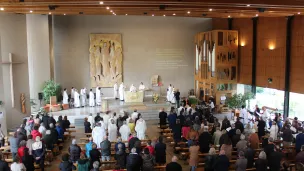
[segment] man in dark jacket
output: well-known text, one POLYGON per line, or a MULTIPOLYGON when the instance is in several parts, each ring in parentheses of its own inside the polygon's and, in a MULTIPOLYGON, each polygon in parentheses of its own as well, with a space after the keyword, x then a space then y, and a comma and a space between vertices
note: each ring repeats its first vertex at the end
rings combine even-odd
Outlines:
POLYGON ((237 121, 235 123, 235 129, 239 129, 241 132, 242 134, 244 130, 244 126, 242 122, 241 123, 239 118, 237 118, 237 121))
POLYGON ((172 108, 168 117, 168 120, 170 129, 174 128, 173 127, 176 123, 177 115, 174 111, 174 107, 173 110, 172 108))
POLYGON ((280 152, 276 151, 276 150, 275 148, 274 152, 271 153, 269 157, 266 158, 268 158, 268 162, 270 170, 271 171, 279 171, 281 167, 281 161, 283 157, 283 154, 280 152))
POLYGON ((175 93, 174 94, 176 101, 176 108, 179 108, 180 106, 180 93, 178 89, 177 89, 175 93))
POLYGON ((10 169, 7 162, 4 160, 3 159, 3 155, 1 151, 0 152, 0 170, 3 171, 10 171, 10 169))
POLYGON ((46 129, 49 129, 49 123, 50 125, 49 121, 49 117, 50 118, 46 112, 42 118, 42 122, 43 122, 46 129))
POLYGON ((224 130, 225 128, 225 130, 230 127, 231 127, 230 121, 228 119, 226 115, 223 121, 222 120, 222 125, 221 130, 224 130))
POLYGON ((258 134, 260 140, 261 138, 261 137, 265 135, 265 129, 266 123, 261 116, 258 121, 258 126, 257 124, 258 128, 258 134))
POLYGON ((180 142, 181 138, 181 128, 182 130, 181 126, 179 118, 178 120, 177 118, 176 123, 173 127, 172 132, 173 130, 173 135, 174 141, 175 143, 180 142))
POLYGON ((129 140, 129 150, 131 150, 134 146, 136 142, 137 141, 141 141, 137 138, 137 134, 135 133, 133 133, 133 137, 129 140))
POLYGON ((53 143, 54 144, 56 144, 58 140, 58 133, 56 129, 55 130, 54 126, 52 122, 49 126, 49 130, 51 131, 51 135, 53 143))
POLYGON ((296 143, 295 141, 296 145, 296 152, 300 152, 301 150, 302 145, 304 145, 304 130, 301 126, 299 129, 299 133, 300 132, 296 137, 296 143))
POLYGON ((94 119, 95 123, 98 123, 101 119, 100 113, 97 113, 97 114, 94 119))
POLYGON ((302 151, 297 154, 295 159, 297 163, 301 163, 304 164, 304 145, 302 145, 301 150, 302 151))
POLYGON ((164 108, 162 108, 160 114, 159 112, 160 126, 165 125, 166 125, 167 119, 167 114, 164 110, 164 108))
POLYGON ((155 146, 155 157, 156 163, 161 164, 165 164, 166 162, 166 145, 167 144, 163 143, 163 137, 161 136, 160 135, 158 143, 155 146))
POLYGON ((212 138, 208 131, 208 126, 204 126, 204 132, 199 136, 199 140, 200 152, 203 153, 208 153, 210 148, 210 146, 209 146, 212 140, 212 138))
POLYGON ((70 156, 70 160, 73 162, 79 161, 78 160, 80 157, 81 149, 76 143, 76 139, 73 139, 72 141, 72 145, 70 146, 68 152, 69 150, 70 156))
POLYGON ((101 151, 102 157, 102 161, 110 161, 111 151, 111 142, 109 141, 107 136, 105 136, 104 139, 100 144, 101 151))
POLYGON ((223 150, 221 150, 219 155, 216 160, 214 164, 214 171, 228 171, 230 164, 228 157, 225 155, 225 151, 223 150))
POLYGON ((172 162, 168 163, 166 166, 166 171, 182 171, 182 168, 180 164, 178 163, 177 162, 178 158, 175 156, 172 157, 172 162))
POLYGON ((275 146, 273 142, 273 138, 271 137, 268 138, 268 143, 266 146, 265 144, 264 151, 266 154, 268 162, 269 160, 269 156, 272 155, 270 154, 274 152, 275 146))
POLYGON ((51 124, 49 123, 53 123, 53 125, 56 125, 56 121, 53 117, 53 115, 50 115, 48 123, 51 124))
POLYGON ((247 160, 247 168, 253 168, 254 164, 255 151, 256 150, 252 149, 248 144, 245 150, 245 157, 247 160))
POLYGON ((59 166, 60 171, 69 171, 76 170, 76 168, 73 164, 73 163, 69 161, 69 156, 68 154, 64 154, 62 157, 62 161, 59 166))
POLYGON ((141 169, 142 163, 143 163, 142 159, 140 155, 136 153, 136 149, 134 147, 133 149, 132 147, 131 152, 127 158, 127 171, 140 171, 141 169))

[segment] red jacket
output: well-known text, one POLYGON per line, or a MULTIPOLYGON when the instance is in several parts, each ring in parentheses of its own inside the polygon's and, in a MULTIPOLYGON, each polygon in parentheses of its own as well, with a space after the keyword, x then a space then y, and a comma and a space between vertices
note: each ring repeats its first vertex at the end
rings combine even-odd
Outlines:
POLYGON ((31 132, 32 138, 35 142, 36 139, 36 136, 39 136, 42 140, 42 135, 38 130, 34 130, 31 132))
POLYGON ((153 147, 154 146, 146 146, 146 148, 148 148, 151 155, 155 155, 155 151, 153 147))
POLYGON ((20 147, 18 149, 18 153, 17 151, 19 158, 20 156, 20 162, 22 162, 22 158, 24 155, 24 149, 28 147, 25 146, 20 147))

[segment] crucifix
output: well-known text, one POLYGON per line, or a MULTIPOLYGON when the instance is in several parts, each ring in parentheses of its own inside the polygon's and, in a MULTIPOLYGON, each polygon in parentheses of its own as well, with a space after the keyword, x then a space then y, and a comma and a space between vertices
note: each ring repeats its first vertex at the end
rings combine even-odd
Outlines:
POLYGON ((11 89, 10 87, 11 93, 12 108, 14 108, 15 107, 14 100, 15 102, 14 97, 14 91, 13 76, 13 65, 16 64, 21 64, 24 62, 13 62, 12 55, 12 53, 9 53, 9 61, 7 62, 1 62, 1 64, 9 64, 10 72, 10 83, 11 89))

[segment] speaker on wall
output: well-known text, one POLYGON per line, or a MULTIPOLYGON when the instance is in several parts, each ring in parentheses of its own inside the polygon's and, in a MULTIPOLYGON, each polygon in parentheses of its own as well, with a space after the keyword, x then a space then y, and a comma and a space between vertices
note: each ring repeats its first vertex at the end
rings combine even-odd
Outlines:
POLYGON ((39 93, 38 94, 38 99, 41 100, 43 99, 43 93, 41 92, 39 93))

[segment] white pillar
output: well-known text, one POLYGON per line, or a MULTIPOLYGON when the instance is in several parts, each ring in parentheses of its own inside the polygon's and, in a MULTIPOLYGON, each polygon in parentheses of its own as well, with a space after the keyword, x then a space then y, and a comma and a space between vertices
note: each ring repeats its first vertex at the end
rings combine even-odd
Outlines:
POLYGON ((30 94, 30 98, 35 100, 36 103, 39 104, 38 97, 38 93, 42 91, 42 87, 44 82, 50 79, 50 57, 49 34, 48 17, 47 15, 43 15, 27 14, 26 17, 27 40, 28 54, 28 64, 29 78, 30 94))

